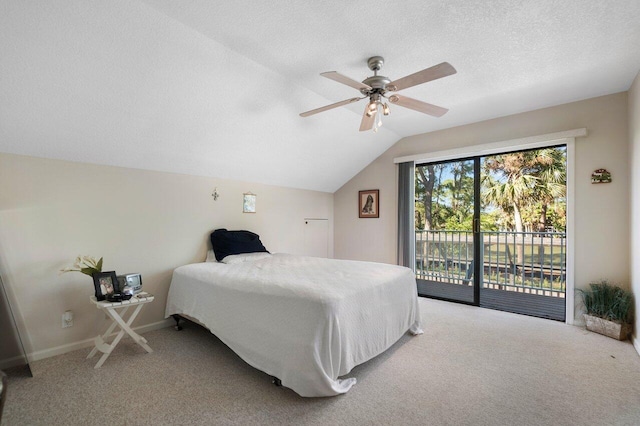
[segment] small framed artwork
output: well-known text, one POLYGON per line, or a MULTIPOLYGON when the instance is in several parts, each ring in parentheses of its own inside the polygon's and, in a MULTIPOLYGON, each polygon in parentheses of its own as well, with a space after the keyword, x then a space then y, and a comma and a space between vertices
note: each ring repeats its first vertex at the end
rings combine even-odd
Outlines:
POLYGON ((244 193, 243 196, 243 213, 255 213, 256 211, 256 194, 250 193, 244 193))
POLYGON ((379 190, 364 190, 359 192, 359 218, 379 218, 379 190))
POLYGON ((105 300, 106 296, 113 293, 119 292, 118 285, 117 277, 115 271, 110 271, 108 272, 97 272, 93 274, 94 285, 95 289, 95 295, 96 299, 100 301, 105 300))
POLYGON ((611 183, 612 181, 612 177, 610 172, 605 169, 597 169, 592 173, 591 178, 591 184, 607 183, 611 183))

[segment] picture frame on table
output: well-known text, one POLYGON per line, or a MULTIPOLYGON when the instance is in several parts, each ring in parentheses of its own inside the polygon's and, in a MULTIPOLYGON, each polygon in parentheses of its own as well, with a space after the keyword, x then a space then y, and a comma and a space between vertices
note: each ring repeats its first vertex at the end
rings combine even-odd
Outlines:
POLYGON ((379 218, 379 190, 378 189, 374 190, 365 190, 359 191, 359 218, 379 218))
POLYGON ((105 300, 107 295, 113 294, 119 292, 117 276, 115 271, 109 271, 105 272, 97 272, 92 275, 93 277, 95 292, 95 296, 98 301, 102 301, 105 300))

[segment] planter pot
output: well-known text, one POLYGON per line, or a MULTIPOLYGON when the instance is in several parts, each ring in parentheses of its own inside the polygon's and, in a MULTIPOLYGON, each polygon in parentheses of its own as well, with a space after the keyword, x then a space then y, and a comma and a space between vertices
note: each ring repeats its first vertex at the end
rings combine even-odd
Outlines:
POLYGON ((627 324, 622 324, 586 314, 583 315, 586 323, 586 328, 591 331, 622 341, 627 339, 628 335, 631 333, 631 325, 627 324))

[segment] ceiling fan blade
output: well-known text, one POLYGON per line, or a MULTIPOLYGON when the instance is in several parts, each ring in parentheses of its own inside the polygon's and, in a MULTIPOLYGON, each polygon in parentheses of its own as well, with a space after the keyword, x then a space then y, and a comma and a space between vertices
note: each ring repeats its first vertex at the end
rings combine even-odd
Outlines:
POLYGON ((322 112, 358 101, 364 98, 352 98, 332 104, 324 106, 319 108, 304 112, 299 114, 302 117, 306 117, 322 112))
POLYGON ((446 113, 448 109, 431 104, 420 101, 415 99, 395 94, 388 98, 392 104, 415 110, 436 117, 440 117, 446 113))
POLYGON ((365 84, 352 79, 339 73, 334 71, 324 72, 320 74, 322 76, 343 84, 347 85, 354 88, 358 90, 371 90, 372 88, 365 84))
POLYGON ((399 79, 394 81, 387 85, 387 89, 391 91, 399 91, 404 89, 431 81, 454 74, 457 72, 454 67, 447 62, 444 62, 439 64, 399 79))
POLYGON ((359 131, 367 131, 371 129, 372 129, 374 123, 375 117, 375 115, 369 115, 367 114, 369 105, 369 104, 365 105, 365 111, 364 111, 359 131))

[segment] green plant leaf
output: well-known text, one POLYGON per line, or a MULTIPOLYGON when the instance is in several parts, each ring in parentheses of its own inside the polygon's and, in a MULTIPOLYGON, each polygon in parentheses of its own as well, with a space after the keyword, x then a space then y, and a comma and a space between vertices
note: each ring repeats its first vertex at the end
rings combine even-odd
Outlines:
POLYGON ((586 290, 578 289, 587 313, 594 316, 617 322, 626 323, 633 323, 634 309, 633 295, 631 292, 610 284, 606 280, 596 283, 589 283, 590 290, 586 290))
POLYGON ((100 272, 102 271, 103 260, 102 256, 97 263, 96 269, 99 273, 100 272))
POLYGON ((79 271, 82 272, 84 274, 91 276, 96 272, 100 272, 101 271, 97 271, 95 268, 89 267, 85 268, 83 268, 79 271))

